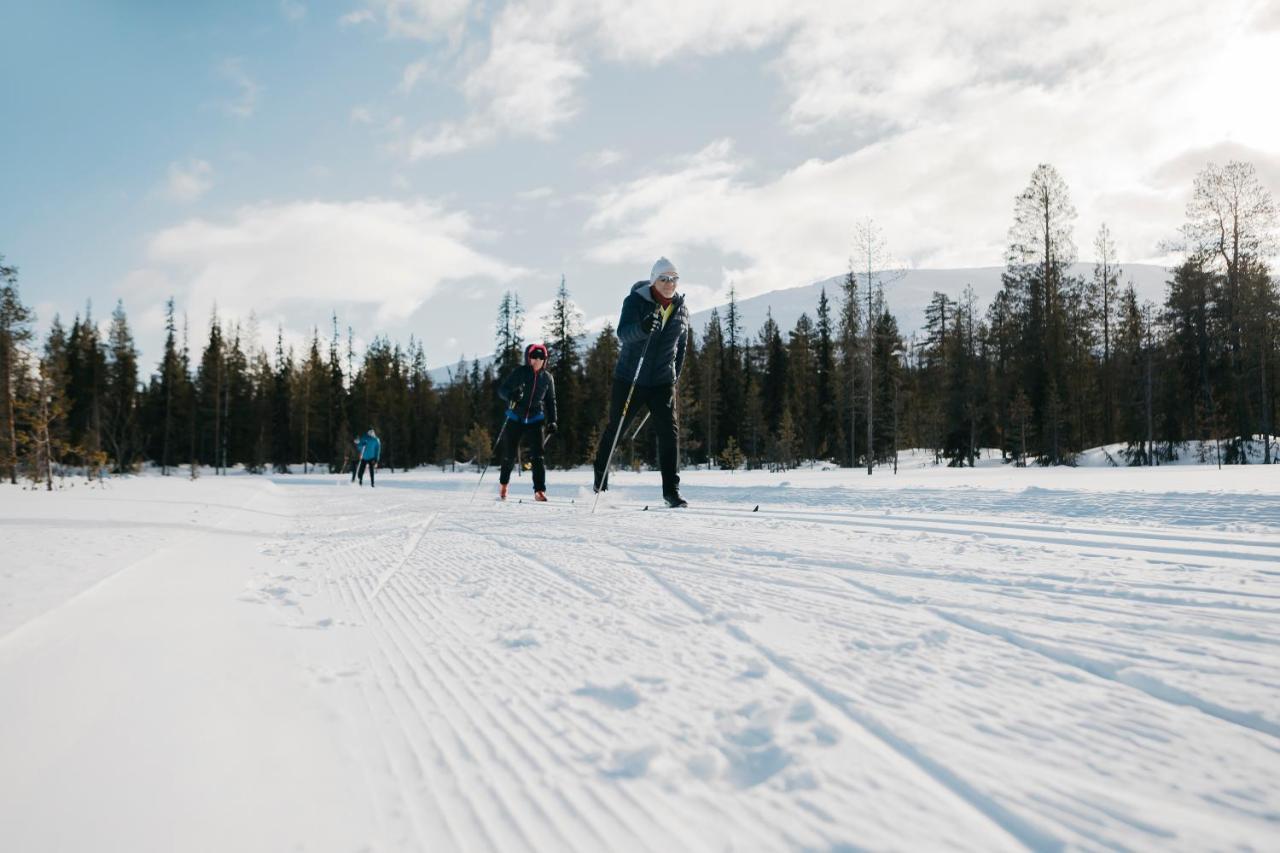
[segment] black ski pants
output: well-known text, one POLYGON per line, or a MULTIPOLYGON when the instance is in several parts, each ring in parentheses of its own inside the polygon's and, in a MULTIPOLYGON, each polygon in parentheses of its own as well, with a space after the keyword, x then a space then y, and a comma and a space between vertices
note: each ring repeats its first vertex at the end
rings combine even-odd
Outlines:
POLYGON ((608 488, 607 473, 604 469, 616 434, 621 429, 624 433, 642 408, 647 408, 657 440, 658 458, 664 495, 677 491, 680 480, 677 470, 677 446, 678 428, 673 385, 635 386, 627 413, 627 423, 620 423, 623 408, 631 383, 615 377, 611 390, 608 424, 602 435, 597 449, 594 467, 596 488, 608 488))
POLYGON ((375 486, 375 473, 377 465, 376 460, 361 459, 358 468, 358 478, 360 485, 363 485, 363 477, 367 466, 369 474, 371 487, 375 486))
POLYGON ((546 491, 546 481, 543 448, 543 421, 526 424, 518 421, 508 420, 505 426, 500 447, 501 464, 500 471, 500 483, 504 485, 509 483, 520 443, 526 436, 533 477, 533 491, 546 491))

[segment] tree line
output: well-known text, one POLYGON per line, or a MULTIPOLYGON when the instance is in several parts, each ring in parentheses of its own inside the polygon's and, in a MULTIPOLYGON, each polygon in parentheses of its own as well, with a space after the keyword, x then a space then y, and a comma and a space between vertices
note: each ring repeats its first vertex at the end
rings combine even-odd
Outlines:
MULTIPOLYGON (((1065 182, 1053 166, 1040 165, 1015 201, 1002 288, 984 310, 973 291, 932 294, 920 333, 904 337, 890 308, 894 276, 883 236, 870 219, 857 227, 848 273, 785 333, 770 316, 755 333, 743 328, 735 291, 692 337, 678 392, 682 464, 787 468, 807 460, 868 469, 895 462, 900 447, 929 448, 940 463, 972 466, 981 447, 996 447, 1013 464, 1070 464, 1088 447, 1118 444, 1116 464, 1158 464, 1176 459, 1191 439, 1211 443, 1220 463, 1270 462, 1280 380, 1280 291, 1266 262, 1276 251, 1274 201, 1250 164, 1208 165, 1195 179, 1186 221, 1169 247, 1180 253, 1161 302, 1141 301, 1116 259, 1114 236, 1105 224, 1093 238, 1094 275, 1073 277, 1075 209, 1065 182)), ((354 435, 374 427, 383 439, 383 464, 393 469, 487 461, 502 413, 496 384, 523 359, 526 317, 517 293, 504 293, 497 312, 493 362, 459 362, 446 383, 432 382, 421 341, 375 338, 357 358, 351 328, 341 335, 337 316, 323 338, 317 328, 301 353, 286 345, 279 329, 272 350, 260 344, 256 323, 210 316, 203 350, 191 352, 188 326, 169 299, 162 358, 144 380, 124 306, 118 303, 104 332, 87 307, 68 327, 56 316, 41 346, 33 340, 34 313, 19 298, 18 270, 0 258, 0 476, 51 483, 56 470, 131 472, 147 461, 163 470, 280 472, 343 469, 352 462, 354 435)), ((602 426, 619 345, 611 325, 591 338, 563 280, 541 330, 557 385, 561 427, 547 449, 549 465, 568 467, 589 462, 602 426)), ((625 438, 618 457, 626 464, 653 460, 653 439, 642 429, 625 438)))

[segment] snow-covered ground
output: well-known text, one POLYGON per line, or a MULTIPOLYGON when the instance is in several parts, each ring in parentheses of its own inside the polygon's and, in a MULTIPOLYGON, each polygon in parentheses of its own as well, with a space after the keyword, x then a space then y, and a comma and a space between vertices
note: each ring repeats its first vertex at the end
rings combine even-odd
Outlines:
POLYGON ((1017 469, 991 464, 958 471, 920 465, 889 471, 685 472, 690 511, 657 510, 657 475, 623 473, 592 515, 585 472, 550 472, 552 504, 533 505, 526 476, 499 505, 493 471, 473 504, 474 473, 380 473, 376 491, 326 476, 130 478, 48 494, 0 486, 0 847, 6 850, 358 850, 1207 849, 1280 849, 1280 468, 1017 469))

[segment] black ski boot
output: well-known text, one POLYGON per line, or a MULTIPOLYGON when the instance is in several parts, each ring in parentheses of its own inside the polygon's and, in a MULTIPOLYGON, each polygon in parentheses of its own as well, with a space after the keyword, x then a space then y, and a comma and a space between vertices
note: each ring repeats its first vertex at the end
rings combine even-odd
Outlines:
POLYGON ((663 498, 669 508, 682 508, 688 506, 688 502, 682 498, 677 490, 673 490, 664 493, 663 498))

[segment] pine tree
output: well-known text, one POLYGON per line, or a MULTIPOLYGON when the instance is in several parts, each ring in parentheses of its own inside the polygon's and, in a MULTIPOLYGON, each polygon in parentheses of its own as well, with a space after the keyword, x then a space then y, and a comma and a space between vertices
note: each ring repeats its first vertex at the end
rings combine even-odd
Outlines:
MULTIPOLYGON (((582 448, 589 455, 596 451, 595 440, 599 433, 598 421, 606 419, 613 381, 613 374, 619 354, 619 344, 615 330, 611 323, 606 322, 604 327, 589 348, 585 358, 582 387, 582 405, 584 409, 584 425, 590 433, 594 432, 595 436, 582 448)), ((558 372, 556 372, 557 390, 559 386, 558 372)), ((685 381, 682 385, 692 385, 685 381)))
POLYGON ((183 374, 180 356, 177 348, 174 298, 170 297, 166 304, 166 318, 165 322, 166 336, 160 369, 158 392, 162 415, 162 430, 160 452, 160 462, 163 474, 167 476, 170 468, 174 463, 175 441, 175 424, 178 420, 178 410, 181 405, 183 389, 183 374))
POLYGON ((103 399, 106 383, 106 358, 98 330, 92 318, 91 306, 87 305, 84 319, 75 318, 68 336, 66 358, 66 389, 70 451, 87 468, 96 468, 101 464, 103 443, 102 433, 103 413, 103 399))
POLYGON ((30 456, 29 475, 33 483, 38 483, 43 479, 47 491, 53 491, 52 479, 54 462, 66 453, 65 442, 59 437, 65 434, 66 404, 62 389, 65 378, 65 363, 58 364, 56 355, 51 358, 47 350, 46 356, 39 361, 34 392, 26 402, 28 434, 26 445, 30 456))
POLYGON ((876 445, 875 404, 878 395, 874 369, 877 360, 874 355, 876 328, 876 322, 872 319, 882 317, 884 302, 884 286, 892 280, 901 277, 901 271, 889 271, 890 257, 886 243, 880 228, 870 217, 859 223, 855 231, 854 250, 865 280, 866 294, 867 339, 865 367, 867 457, 867 475, 872 474, 876 456, 873 449, 876 445))
POLYGON ((788 374, 787 353, 779 328, 768 309, 765 322, 759 334, 760 343, 765 355, 765 360, 761 388, 762 407, 766 426, 770 434, 777 433, 787 408, 788 388, 788 374))
POLYGON ((271 392, 271 442, 270 459, 274 472, 284 474, 290 473, 290 461, 292 453, 292 426, 291 391, 294 379, 292 349, 287 354, 284 347, 282 326, 278 328, 271 392))
MULTIPOLYGON (((352 439, 353 433, 348 416, 348 405, 346 385, 341 363, 337 317, 335 312, 332 317, 333 330, 326 368, 325 394, 326 402, 326 433, 329 449, 329 473, 337 473, 345 470, 352 454, 352 439)), ((428 413, 421 413, 425 418, 428 413)))
POLYGON ((814 354, 814 332, 813 323, 803 311, 789 337, 786 359, 787 381, 787 406, 791 411, 796 430, 798 453, 807 459, 814 460, 818 454, 818 427, 819 416, 816 384, 814 380, 817 371, 814 354))
POLYGON ((1061 395, 1067 386, 1068 340, 1064 301, 1068 270, 1075 257, 1072 223, 1077 215, 1064 181, 1054 167, 1043 163, 1034 170, 1029 185, 1015 200, 1015 221, 1010 230, 1006 261, 1005 285, 1018 316, 1021 335, 1019 358, 1022 382, 1041 428, 1039 456, 1046 464, 1061 464, 1069 460, 1062 434, 1063 416, 1069 404, 1061 395))
POLYGON ((774 471, 784 471, 794 467, 797 454, 798 440, 794 422, 790 411, 784 408, 777 429, 773 435, 772 444, 771 460, 774 471))
POLYGON ((563 276, 550 312, 544 319, 544 333, 548 354, 547 367, 554 375, 559 423, 556 442, 548 451, 548 456, 566 468, 585 460, 590 449, 585 446, 584 441, 589 428, 588 419, 584 410, 581 378, 582 368, 578 342, 584 336, 582 314, 570 297, 565 278, 563 276))
MULTIPOLYGON (((419 340, 414 348, 410 364, 408 405, 410 422, 410 441, 411 461, 415 466, 435 462, 434 447, 436 438, 434 430, 437 422, 437 394, 429 374, 422 344, 419 340)), ((484 417, 484 411, 477 411, 477 417, 484 417)))
POLYGON ((123 304, 120 300, 113 313, 108 339, 108 360, 106 366, 106 386, 104 398, 104 436, 114 461, 113 470, 119 474, 132 470, 139 448, 138 427, 138 381, 137 352, 128 323, 123 304))
POLYGON ((238 322, 234 325, 224 360, 224 390, 221 408, 223 427, 219 452, 220 464, 224 471, 229 465, 243 464, 248 470, 252 465, 258 432, 254 393, 254 381, 251 371, 250 357, 246 352, 242 328, 238 322))
POLYGON ((719 455, 720 466, 723 470, 734 471, 742 467, 744 460, 744 455, 739 447, 735 438, 731 437, 727 441, 725 447, 719 455))
POLYGON ((836 387, 837 377, 835 337, 829 301, 824 286, 820 291, 817 313, 815 352, 815 391, 818 410, 816 424, 817 435, 821 437, 819 451, 825 459, 839 453, 843 443, 842 421, 838 415, 836 387))
POLYGON ((496 325, 495 340, 495 356, 496 372, 499 377, 505 377, 514 369, 523 363, 523 341, 522 334, 524 319, 524 310, 517 293, 513 291, 505 291, 500 302, 496 325))
POLYGON ((219 454, 224 426, 222 419, 222 404, 225 388, 225 360, 223 334, 215 306, 210 318, 207 344, 201 356, 196 376, 197 455, 201 463, 213 465, 216 474, 222 472, 219 454))
POLYGON ((35 318, 32 312, 22 303, 17 285, 18 271, 16 267, 4 265, 4 256, 0 254, 0 394, 3 407, 3 434, 0 438, 0 463, 12 484, 16 484, 19 455, 17 425, 17 385, 26 363, 25 345, 31 340, 31 326, 35 318))
POLYGON ((1184 247, 1190 257, 1194 257, 1224 277, 1220 306, 1225 327, 1227 360, 1226 395, 1231 400, 1231 418, 1235 426, 1228 445, 1227 462, 1244 464, 1248 461, 1245 442, 1254 432, 1249 410, 1246 371, 1247 279, 1252 268, 1261 266, 1276 250, 1276 207, 1270 192, 1260 180, 1251 164, 1232 160, 1221 168, 1211 163, 1196 177, 1192 199, 1187 208, 1187 222, 1183 227, 1184 247))
POLYGON ((1112 335, 1119 294, 1119 279, 1121 269, 1117 262, 1116 248, 1109 227, 1103 222, 1094 241, 1095 263, 1091 294, 1091 300, 1095 310, 1093 316, 1101 336, 1103 348, 1100 369, 1102 420, 1102 444, 1110 444, 1114 439, 1114 394, 1111 359, 1112 335))
POLYGON ((325 427, 325 366, 321 356, 318 329, 313 327, 313 336, 305 358, 297 371, 298 386, 295 392, 295 412, 300 423, 296 423, 304 474, 308 472, 308 465, 329 460, 328 437, 325 427))
POLYGON ((718 309, 713 308, 704 331, 700 370, 697 376, 699 384, 704 434, 705 459, 710 467, 723 445, 721 438, 723 402, 720 383, 723 372, 722 364, 725 357, 725 343, 718 309))
POLYGON ((719 393, 722 417, 720 421, 721 429, 720 441, 727 442, 729 437, 736 437, 741 445, 741 427, 743 403, 743 378, 742 374, 743 350, 743 333, 735 286, 730 284, 723 325, 724 339, 723 356, 719 361, 719 393))
POLYGON ((838 331, 843 380, 840 384, 841 392, 836 398, 841 401, 840 409, 848 413, 848 448, 847 467, 857 467, 857 444, 858 436, 857 423, 859 360, 861 355, 861 304, 856 273, 851 259, 850 268, 841 283, 842 293, 838 331))

